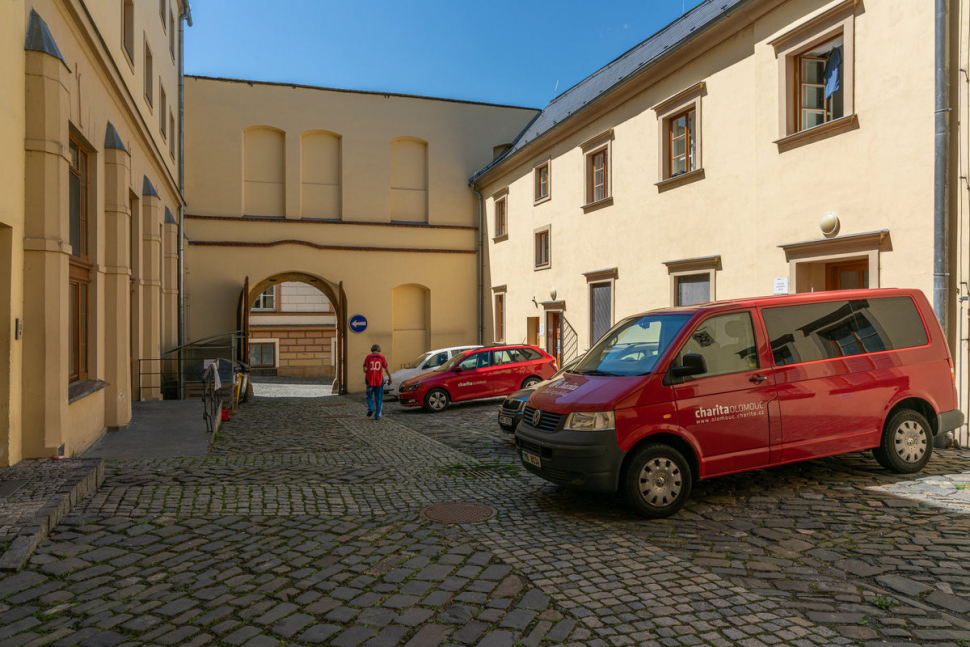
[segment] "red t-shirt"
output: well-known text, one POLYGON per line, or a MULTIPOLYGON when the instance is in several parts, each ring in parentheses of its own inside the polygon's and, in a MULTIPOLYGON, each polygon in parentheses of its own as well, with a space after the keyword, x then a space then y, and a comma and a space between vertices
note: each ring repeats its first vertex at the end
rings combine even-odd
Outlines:
POLYGON ((383 370, 387 368, 387 362, 383 355, 376 353, 372 353, 366 357, 363 365, 366 371, 366 384, 371 387, 382 386, 384 378, 383 375, 383 370))

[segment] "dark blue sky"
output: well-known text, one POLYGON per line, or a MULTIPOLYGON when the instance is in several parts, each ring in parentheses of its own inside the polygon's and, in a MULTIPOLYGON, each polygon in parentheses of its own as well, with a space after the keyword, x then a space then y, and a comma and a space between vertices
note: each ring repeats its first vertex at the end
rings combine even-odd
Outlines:
POLYGON ((688 11, 702 0, 627 0, 608 2, 492 0, 479 2, 456 0, 273 0, 192 0, 194 26, 186 30, 185 73, 423 95, 543 108, 549 100, 681 15, 683 3, 688 11))

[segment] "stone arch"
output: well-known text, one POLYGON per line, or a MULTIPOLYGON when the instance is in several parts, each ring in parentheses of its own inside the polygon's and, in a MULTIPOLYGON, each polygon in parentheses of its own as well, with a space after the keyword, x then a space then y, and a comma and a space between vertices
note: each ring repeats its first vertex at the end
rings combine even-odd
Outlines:
POLYGON ((391 221, 427 222, 429 209, 428 198, 429 175, 428 162, 428 142, 422 139, 413 137, 399 137, 391 140, 391 221))
POLYGON ((431 314, 430 309, 430 289, 423 285, 411 283, 397 286, 392 290, 392 345, 390 363, 394 371, 430 349, 431 314))
POLYGON ((274 343, 277 356, 276 374, 298 377, 335 377, 339 384, 341 392, 345 392, 345 345, 346 319, 343 306, 345 302, 341 285, 315 274, 298 271, 285 271, 265 277, 249 287, 244 310, 247 321, 261 314, 250 312, 258 296, 272 286, 288 283, 302 283, 315 288, 324 294, 333 306, 332 324, 322 324, 319 330, 312 330, 313 326, 304 326, 293 329, 262 328, 248 324, 244 328, 249 336, 247 347, 248 354, 254 353, 253 344, 274 343))
POLYGON ((243 187, 242 214, 252 216, 285 217, 285 132, 274 127, 260 125, 243 129, 242 159, 243 187))
POLYGON ((337 219, 342 218, 342 138, 339 134, 324 130, 314 130, 301 133, 301 217, 306 218, 337 219))

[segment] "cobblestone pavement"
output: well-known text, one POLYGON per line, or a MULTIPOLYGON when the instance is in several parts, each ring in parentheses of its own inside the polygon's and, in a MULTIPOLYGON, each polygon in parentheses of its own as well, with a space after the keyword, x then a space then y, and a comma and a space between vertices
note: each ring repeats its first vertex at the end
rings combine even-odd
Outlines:
POLYGON ((359 397, 313 399, 261 399, 243 407, 223 429, 206 458, 110 461, 104 486, 74 510, 19 574, 0 577, 0 645, 363 645, 649 645, 966 645, 970 637, 970 516, 941 493, 968 481, 970 456, 954 451, 937 453, 924 473, 903 479, 884 472, 864 453, 703 482, 684 511, 670 519, 651 523, 630 515, 619 497, 577 493, 552 486, 520 470, 510 440, 495 424, 496 403, 457 405, 437 416, 404 410, 390 402, 381 421, 367 419, 359 397), (477 524, 449 525, 429 521, 419 514, 424 506, 450 500, 493 505, 497 516, 477 524))

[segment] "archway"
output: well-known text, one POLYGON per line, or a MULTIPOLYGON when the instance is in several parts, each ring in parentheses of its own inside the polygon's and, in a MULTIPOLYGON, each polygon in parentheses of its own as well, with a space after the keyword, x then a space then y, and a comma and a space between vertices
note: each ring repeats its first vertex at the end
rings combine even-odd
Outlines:
POLYGON ((240 299, 240 328, 243 332, 244 342, 242 350, 243 360, 257 370, 280 376, 334 378, 335 392, 346 393, 346 297, 341 284, 307 272, 288 271, 271 275, 251 285, 247 276, 240 299))

